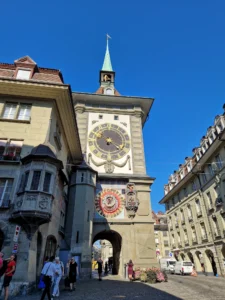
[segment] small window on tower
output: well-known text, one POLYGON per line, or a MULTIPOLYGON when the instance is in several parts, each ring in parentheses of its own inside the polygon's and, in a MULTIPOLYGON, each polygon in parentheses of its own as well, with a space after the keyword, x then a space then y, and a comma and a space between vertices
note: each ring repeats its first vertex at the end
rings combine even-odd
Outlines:
POLYGON ((99 115, 99 119, 103 119, 103 115, 99 115))
POLYGON ((114 118, 114 120, 119 120, 119 116, 117 115, 115 115, 114 118))

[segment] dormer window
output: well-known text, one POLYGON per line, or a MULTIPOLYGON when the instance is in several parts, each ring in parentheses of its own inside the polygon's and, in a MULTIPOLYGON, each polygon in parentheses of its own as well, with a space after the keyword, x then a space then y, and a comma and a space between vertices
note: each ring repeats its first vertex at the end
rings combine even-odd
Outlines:
POLYGON ((31 70, 29 69, 18 69, 16 78, 18 79, 29 80, 31 76, 31 70))
POLYGON ((180 173, 181 179, 183 179, 184 175, 184 171, 182 170, 180 173))
POLYGON ((217 128, 219 133, 223 130, 223 126, 222 126, 221 122, 217 124, 217 128))
POLYGON ((192 168, 192 163, 190 163, 192 162, 188 163, 187 168, 188 172, 190 172, 192 168))
POLYGON ((202 146, 202 150, 204 154, 205 153, 207 149, 206 145, 205 144, 202 146))

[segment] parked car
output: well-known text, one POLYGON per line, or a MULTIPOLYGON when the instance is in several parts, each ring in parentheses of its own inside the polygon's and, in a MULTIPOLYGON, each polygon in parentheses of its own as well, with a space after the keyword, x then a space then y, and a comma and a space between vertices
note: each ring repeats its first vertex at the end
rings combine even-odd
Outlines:
POLYGON ((192 262, 188 261, 177 261, 175 265, 174 272, 176 274, 184 275, 186 274, 190 275, 191 274, 193 269, 193 265, 192 262))
POLYGON ((174 258, 167 257, 161 258, 160 261, 160 267, 163 272, 164 270, 169 273, 173 274, 174 272, 174 268, 176 261, 174 258))

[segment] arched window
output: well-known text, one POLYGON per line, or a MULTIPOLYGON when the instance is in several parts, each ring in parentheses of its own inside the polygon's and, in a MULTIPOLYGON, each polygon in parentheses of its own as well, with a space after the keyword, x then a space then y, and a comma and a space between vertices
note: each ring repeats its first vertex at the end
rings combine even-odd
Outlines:
POLYGON ((2 250, 4 239, 4 234, 0 229, 0 252, 2 250))
POLYGON ((46 243, 45 252, 44 259, 47 255, 48 257, 55 256, 57 247, 57 242, 55 237, 53 236, 48 236, 46 243))

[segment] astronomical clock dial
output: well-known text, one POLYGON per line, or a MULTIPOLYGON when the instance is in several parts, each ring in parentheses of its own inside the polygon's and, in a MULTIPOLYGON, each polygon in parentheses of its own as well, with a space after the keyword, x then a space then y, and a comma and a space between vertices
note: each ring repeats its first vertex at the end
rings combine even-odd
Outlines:
POLYGON ((120 214, 123 208, 124 202, 124 200, 120 193, 116 190, 112 189, 103 189, 96 197, 95 202, 95 206, 97 211, 100 215, 104 217, 108 217, 112 218, 115 217, 120 214))
POLYGON ((105 160, 109 158, 112 160, 117 160, 125 156, 129 152, 131 145, 130 139, 128 133, 124 129, 119 126, 115 124, 108 123, 104 123, 95 127, 89 134, 88 138, 88 142, 90 150, 94 155, 100 158, 105 160))

